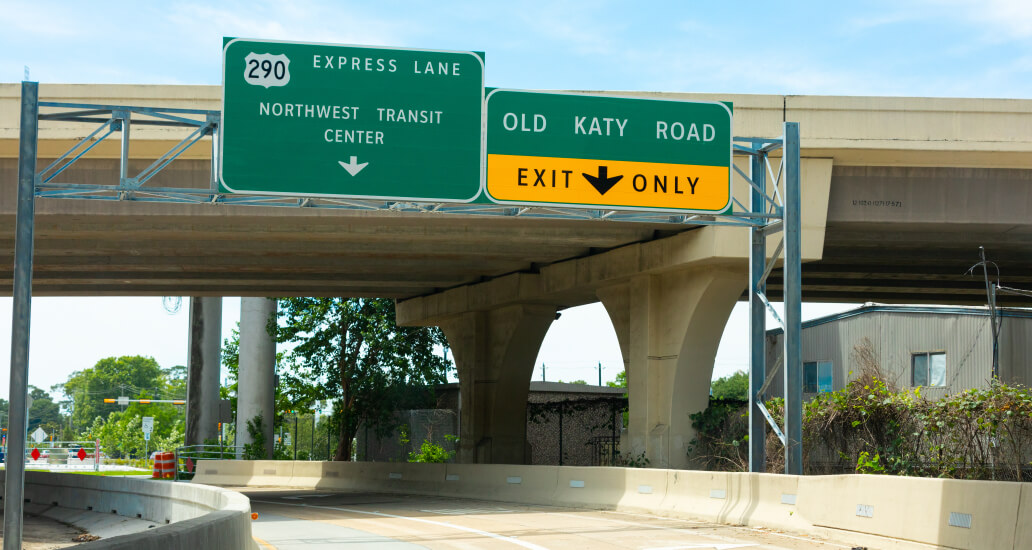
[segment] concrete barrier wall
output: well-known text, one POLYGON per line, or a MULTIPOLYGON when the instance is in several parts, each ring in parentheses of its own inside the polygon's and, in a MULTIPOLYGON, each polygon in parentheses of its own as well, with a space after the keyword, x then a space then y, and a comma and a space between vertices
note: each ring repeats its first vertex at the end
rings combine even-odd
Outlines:
POLYGON ((151 521, 163 526, 143 532, 103 539, 76 547, 85 549, 188 550, 207 548, 250 550, 258 548, 251 536, 250 508, 248 499, 239 493, 204 485, 153 481, 140 479, 39 472, 26 472, 24 496, 27 502, 80 510, 89 510, 151 521))
POLYGON ((466 497, 476 495, 484 499, 527 504, 542 503, 550 503, 556 488, 559 466, 543 466, 488 464, 481 465, 465 464, 447 464, 445 479, 439 494, 443 496, 466 497))
POLYGON ((1016 537, 1019 530, 1026 529, 1032 514, 1027 498, 1032 491, 1032 484, 1024 483, 955 480, 867 475, 806 476, 799 481, 801 513, 816 527, 859 532, 887 538, 934 544, 951 548, 1029 548, 1026 543, 1019 544, 1016 537), (1022 492, 1026 499, 1022 508, 1022 492))
POLYGON ((1015 541, 1014 548, 1032 548, 1032 521, 1027 520, 1032 514, 1032 487, 1027 483, 1022 485, 1018 511, 1018 515, 1019 519, 1015 533, 1015 541))
POLYGON ((471 498, 519 503, 633 511, 723 523, 774 528, 805 534, 833 536, 876 548, 925 548, 930 545, 959 549, 1027 549, 1032 547, 1032 484, 865 475, 811 476, 648 469, 499 465, 381 463, 200 462, 196 482, 230 485, 258 485, 391 492, 471 498), (279 471, 293 471, 291 476, 277 477, 268 473, 278 463, 279 471))

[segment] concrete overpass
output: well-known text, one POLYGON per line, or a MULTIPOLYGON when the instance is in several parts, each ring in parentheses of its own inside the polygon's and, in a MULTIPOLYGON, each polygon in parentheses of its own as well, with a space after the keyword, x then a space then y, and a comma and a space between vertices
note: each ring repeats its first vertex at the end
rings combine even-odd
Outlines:
MULTIPOLYGON (((266 296, 311 295, 396 297, 401 323, 443 326, 453 348, 462 386, 462 460, 468 462, 523 462, 526 453, 522 413, 535 354, 557 310, 601 300, 612 318, 627 366, 631 407, 628 452, 647 455, 655 467, 682 467, 692 433, 687 415, 704 407, 716 345, 727 317, 746 286, 747 235, 743 229, 652 224, 326 210, 44 199, 38 200, 34 292, 38 295, 123 295, 266 296)), ((800 122, 803 160, 803 298, 809 301, 984 303, 984 282, 964 275, 982 244, 1001 269, 1001 281, 1012 286, 1032 286, 1032 153, 1032 101, 1008 100, 663 94, 641 95, 734 101, 736 136, 777 136, 783 121, 800 122)), ((42 85, 41 99, 50 101, 219 109, 219 87, 42 85)), ((10 288, 17 139, 17 85, 0 85, 0 239, 7 252, 0 274, 10 288)), ((104 143, 61 176, 62 182, 117 183, 118 143, 104 143)), ((154 178, 153 186, 206 188, 210 169, 206 148, 198 148, 154 178)), ((141 169, 181 137, 167 130, 133 127, 132 167, 141 169)), ((71 124, 43 123, 40 135, 41 164, 60 154, 90 130, 71 124)), ((1030 305, 1032 301, 1001 297, 1001 304, 1030 305)), ((746 187, 738 180, 733 193, 744 202, 746 187)), ((769 294, 779 294, 776 273, 769 294)))
MULTIPOLYGON (((831 163, 832 186, 827 198, 809 182, 806 189, 814 251, 804 271, 804 295, 808 301, 851 301, 983 303, 984 285, 962 275, 977 257, 977 245, 984 245, 1002 268, 1005 281, 1032 282, 1027 213, 1032 204, 1030 185, 1032 101, 1008 100, 666 94, 640 94, 691 99, 722 99, 734 101, 736 135, 775 136, 783 120, 800 121, 804 158, 831 163)), ((388 213, 330 212, 303 209, 236 208, 53 200, 38 201, 35 290, 36 295, 169 295, 370 295, 408 299, 516 273, 527 274, 572 258, 593 257, 628 244, 658 241, 691 227, 388 213)), ((219 109, 219 87, 66 85, 42 85, 43 100, 219 109)), ((5 184, 0 191, 1 246, 11 251, 17 147, 18 85, 0 85, 0 176, 5 184)), ((59 179, 80 183, 111 183, 117 179, 118 142, 104 142, 59 179)), ((208 148, 197 146, 148 185, 204 188, 208 182, 208 148)), ((134 126, 131 150, 134 168, 140 170, 174 143, 170 130, 134 126)), ((40 163, 48 162, 86 134, 84 125, 45 122, 41 126, 40 163)), ((581 304, 584 297, 570 296, 561 306, 581 304)), ((3 267, 0 277, 9 282, 10 267, 3 267)))

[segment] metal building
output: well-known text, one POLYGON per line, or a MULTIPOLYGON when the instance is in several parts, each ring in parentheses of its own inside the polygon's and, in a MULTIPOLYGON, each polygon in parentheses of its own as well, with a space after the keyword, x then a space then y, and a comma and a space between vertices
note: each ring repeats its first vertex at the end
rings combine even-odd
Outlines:
MULTIPOLYGON (((889 385, 899 389, 921 388, 922 396, 932 399, 974 388, 986 388, 992 376, 993 350, 993 335, 988 307, 972 307, 909 305, 888 305, 868 303, 856 309, 804 322, 802 332, 802 353, 804 364, 803 389, 805 396, 840 389, 866 369, 875 366, 889 385)), ((1032 385, 1032 309, 997 309, 1002 324, 998 339, 1000 380, 1009 384, 1032 385)), ((767 331, 767 365, 776 364, 783 349, 782 330, 767 331)), ((784 395, 780 368, 772 383, 770 394, 776 396, 784 395)))

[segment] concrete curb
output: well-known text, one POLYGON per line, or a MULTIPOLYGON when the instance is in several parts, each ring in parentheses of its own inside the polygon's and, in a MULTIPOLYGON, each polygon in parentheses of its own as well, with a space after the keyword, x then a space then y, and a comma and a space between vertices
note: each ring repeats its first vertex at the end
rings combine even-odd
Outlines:
POLYGON ((76 517, 87 527, 91 524, 109 524, 98 520, 94 514, 77 514, 77 510, 152 522, 160 527, 103 539, 76 547, 87 549, 182 550, 196 550, 204 548, 251 550, 258 548, 251 535, 250 503, 245 496, 225 489, 203 485, 155 481, 140 479, 39 472, 26 472, 25 489, 26 508, 41 506, 48 509, 46 515, 78 525, 76 517))

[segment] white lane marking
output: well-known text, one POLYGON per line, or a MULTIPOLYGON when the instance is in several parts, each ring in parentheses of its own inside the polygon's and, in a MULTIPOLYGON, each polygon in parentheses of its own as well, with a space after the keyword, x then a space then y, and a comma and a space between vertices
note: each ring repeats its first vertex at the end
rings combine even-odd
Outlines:
POLYGON ((427 509, 419 510, 420 512, 437 514, 440 515, 475 515, 512 513, 515 511, 501 508, 458 508, 454 509, 427 509))
POLYGON ((692 548, 703 548, 717 550, 731 550, 735 548, 747 548, 751 546, 757 546, 753 544, 693 544, 686 546, 658 546, 650 548, 645 548, 642 550, 688 550, 692 548))
POLYGON ((545 547, 527 542, 511 537, 458 525, 419 518, 409 517, 377 512, 326 506, 314 505, 299 503, 297 504, 271 501, 255 500, 257 502, 278 505, 332 510, 349 513, 370 515, 411 521, 423 523, 450 528, 475 534, 511 543, 532 550, 549 550, 545 547))

